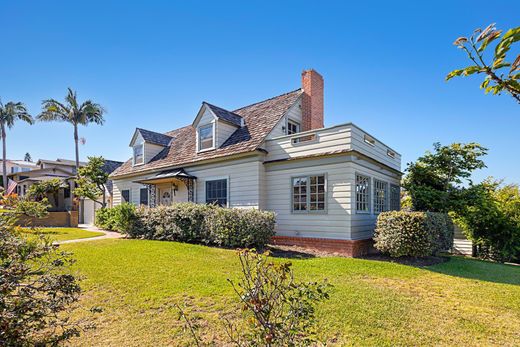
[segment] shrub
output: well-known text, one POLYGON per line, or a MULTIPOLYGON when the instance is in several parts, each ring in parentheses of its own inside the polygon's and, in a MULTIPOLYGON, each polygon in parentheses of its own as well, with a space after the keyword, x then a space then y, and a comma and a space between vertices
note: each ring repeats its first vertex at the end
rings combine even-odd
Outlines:
MULTIPOLYGON (((268 253, 259 254, 254 250, 239 250, 239 257, 241 268, 241 279, 237 282, 227 279, 231 284, 240 304, 236 311, 242 312, 242 321, 233 324, 227 317, 221 317, 226 323, 226 328, 229 340, 227 345, 242 346, 319 346, 323 345, 317 337, 316 305, 323 301, 328 300, 333 286, 326 281, 320 282, 300 282, 296 280, 290 263, 276 263, 269 260, 268 253)), ((197 328, 201 327, 191 320, 181 307, 177 305, 180 314, 179 319, 183 318, 196 346, 214 346, 214 341, 204 341, 198 334, 197 328)))
POLYGON ((139 238, 209 244, 225 247, 264 247, 274 234, 274 228, 275 218, 273 213, 251 209, 227 209, 216 206, 190 203, 178 203, 171 206, 162 206, 150 209, 142 209, 138 211, 136 221, 127 232, 130 237, 139 238))
POLYGON ((43 198, 42 200, 38 201, 33 201, 25 199, 19 198, 15 208, 15 212, 18 213, 37 218, 43 218, 48 215, 48 209, 52 206, 48 202, 47 198, 43 198))
POLYGON ((102 229, 115 231, 126 232, 131 229, 136 217, 136 210, 135 206, 129 203, 123 203, 112 208, 102 208, 96 211, 95 224, 98 227, 102 229))
POLYGON ((419 212, 392 211, 381 213, 378 217, 374 238, 375 242, 374 247, 384 253, 394 257, 408 256, 421 257, 435 255, 441 251, 449 250, 452 246, 453 242, 453 225, 449 216, 443 213, 419 212))
POLYGON ((71 321, 66 314, 73 304, 79 300, 80 288, 77 279, 66 270, 73 261, 68 253, 61 251, 48 239, 44 237, 30 239, 22 237, 14 226, 14 217, 0 215, 0 346, 55 346, 73 336, 79 335, 81 326, 76 322, 71 321))

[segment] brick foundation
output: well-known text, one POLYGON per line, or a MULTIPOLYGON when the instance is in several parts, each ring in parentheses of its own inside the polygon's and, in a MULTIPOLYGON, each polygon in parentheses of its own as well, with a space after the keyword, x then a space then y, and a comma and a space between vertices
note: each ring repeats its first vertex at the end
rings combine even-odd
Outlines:
POLYGON ((375 252, 372 239, 360 240, 343 240, 333 239, 313 238, 278 236, 273 236, 272 241, 273 245, 295 246, 327 252, 333 253, 349 257, 357 257, 373 253, 375 252))

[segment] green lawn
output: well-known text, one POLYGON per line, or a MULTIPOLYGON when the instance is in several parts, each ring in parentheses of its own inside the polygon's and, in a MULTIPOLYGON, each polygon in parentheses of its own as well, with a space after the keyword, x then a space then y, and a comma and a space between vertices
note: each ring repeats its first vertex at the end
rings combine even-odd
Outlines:
MULTIPOLYGON (((290 259, 299 278, 309 280, 328 279, 334 286, 331 299, 319 306, 319 329, 321 337, 328 340, 330 345, 426 345, 507 346, 520 345, 520 267, 502 265, 455 257, 448 262, 427 268, 418 268, 392 263, 358 259, 326 258, 290 259)), ((84 309, 76 311, 75 316, 92 319, 98 327, 73 341, 71 345, 98 346, 143 346, 190 345, 191 341, 181 322, 177 321, 177 312, 173 303, 194 305, 186 310, 203 328, 205 338, 221 346, 226 337, 220 315, 236 317, 238 313, 235 296, 225 278, 238 278, 238 261, 235 251, 169 242, 130 240, 100 240, 84 243, 62 245, 64 249, 73 251, 78 261, 74 269, 84 277, 82 285, 85 291, 81 304, 84 309), (104 310, 92 317, 88 310, 96 305, 104 310)))
POLYGON ((32 236, 36 233, 45 235, 49 236, 52 240, 57 241, 63 241, 67 240, 88 238, 105 235, 101 232, 97 232, 89 231, 83 229, 77 228, 38 228, 33 231, 33 230, 26 228, 25 227, 23 233, 29 236, 32 236))

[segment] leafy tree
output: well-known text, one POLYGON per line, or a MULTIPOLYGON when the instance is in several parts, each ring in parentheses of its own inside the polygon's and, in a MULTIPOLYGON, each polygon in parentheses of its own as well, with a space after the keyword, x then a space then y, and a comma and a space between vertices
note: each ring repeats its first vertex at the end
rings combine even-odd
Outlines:
POLYGON ((428 152, 414 163, 409 163, 406 170, 407 174, 403 181, 403 186, 406 190, 411 200, 412 209, 417 211, 450 212, 458 204, 463 203, 461 199, 462 184, 469 182, 473 171, 486 167, 481 158, 487 154, 487 149, 476 143, 455 143, 448 146, 443 146, 439 143, 435 143, 433 152, 428 152))
POLYGON ((482 257, 489 258, 499 261, 520 261, 520 190, 518 185, 512 184, 504 185, 503 182, 489 178, 479 184, 472 185, 464 191, 464 198, 465 204, 461 204, 453 214, 455 220, 469 239, 473 241, 477 248, 477 254, 482 257))
POLYGON ((77 187, 74 191, 74 194, 78 196, 90 199, 101 205, 102 207, 106 207, 106 184, 108 180, 108 173, 103 170, 103 167, 105 163, 105 159, 102 157, 88 157, 88 164, 85 166, 80 168, 78 172, 78 177, 76 180, 77 187), (97 201, 101 195, 102 197, 102 201, 97 201))
POLYGON ((25 105, 20 102, 8 102, 5 104, 3 104, 0 99, 0 135, 2 139, 3 152, 2 183, 5 189, 7 189, 7 176, 6 159, 7 155, 6 144, 6 128, 11 129, 14 125, 17 120, 23 121, 30 124, 34 124, 34 121, 27 111, 25 105))
POLYGON ((61 188, 68 188, 67 184, 59 178, 55 178, 45 181, 37 182, 30 186, 27 192, 28 197, 36 201, 41 201, 46 198, 50 195, 52 198, 52 204, 54 207, 58 207, 59 199, 58 193, 61 188))
POLYGON ((91 123, 102 125, 104 121, 103 115, 105 111, 100 105, 88 100, 80 104, 77 99, 76 93, 70 88, 68 88, 68 93, 65 99, 65 103, 61 103, 54 99, 47 99, 42 102, 42 112, 37 118, 41 121, 60 121, 72 124, 74 131, 76 171, 77 173, 79 170, 79 147, 78 126, 82 125, 86 126, 91 123))
POLYGON ((31 162, 32 162, 32 158, 30 154, 30 153, 27 152, 24 157, 24 161, 31 162))
POLYGON ((477 28, 469 38, 465 37, 460 37, 455 40, 454 44, 460 49, 464 50, 473 64, 465 68, 454 70, 446 76, 446 81, 456 76, 467 76, 475 74, 485 74, 486 76, 480 87, 486 94, 491 92, 495 95, 505 91, 511 95, 520 104, 520 53, 513 62, 506 61, 506 55, 510 51, 512 44, 520 40, 520 27, 512 28, 502 35, 502 30, 497 30, 494 23, 483 30, 477 28), (487 47, 495 40, 499 40, 495 47, 494 52, 491 58, 485 57, 487 47))
POLYGON ((63 252, 48 239, 42 236, 38 238, 27 238, 21 235, 13 225, 14 219, 1 215, 0 220, 0 346, 54 346, 74 336, 78 336, 81 328, 78 322, 71 321, 67 314, 74 304, 78 301, 81 290, 77 279, 67 271, 73 261, 69 253, 63 252))

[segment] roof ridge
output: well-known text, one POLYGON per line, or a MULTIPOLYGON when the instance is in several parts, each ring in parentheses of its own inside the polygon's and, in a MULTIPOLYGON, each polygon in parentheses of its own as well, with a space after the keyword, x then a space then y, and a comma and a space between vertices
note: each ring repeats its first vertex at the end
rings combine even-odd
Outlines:
POLYGON ((233 111, 231 111, 220 106, 218 106, 214 104, 210 103, 206 101, 204 101, 202 102, 212 107, 215 107, 223 110, 227 112, 235 114, 237 116, 242 118, 243 117, 237 114, 233 111))
POLYGON ((301 89, 303 88, 300 88, 293 90, 267 99, 257 102, 241 107, 232 111, 234 113, 237 111, 265 102, 275 99, 279 97, 285 96, 289 94, 291 94, 295 92, 303 90, 301 89))

